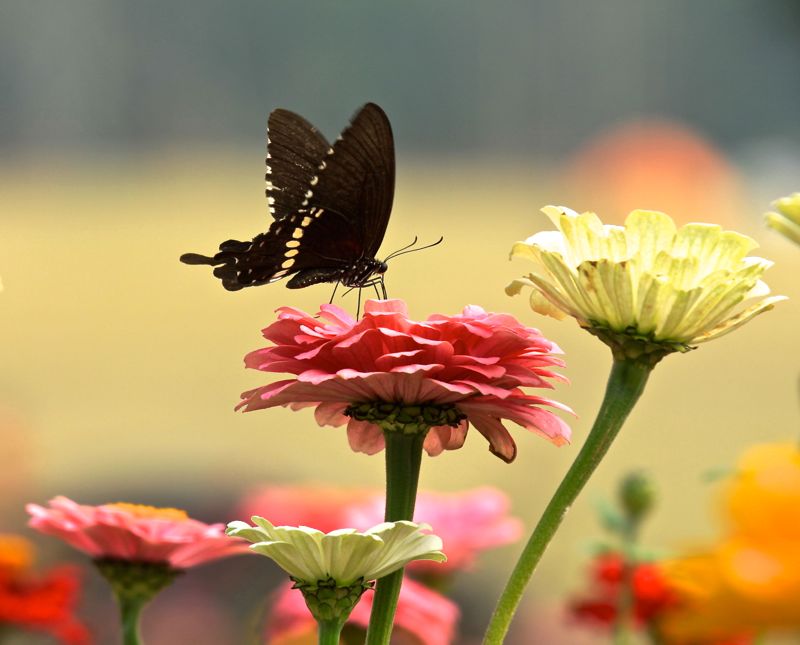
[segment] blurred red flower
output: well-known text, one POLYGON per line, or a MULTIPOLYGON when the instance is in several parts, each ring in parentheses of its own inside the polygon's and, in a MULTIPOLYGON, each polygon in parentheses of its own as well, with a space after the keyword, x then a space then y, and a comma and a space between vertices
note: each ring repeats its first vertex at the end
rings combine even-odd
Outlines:
POLYGON ((184 511, 121 503, 96 506, 80 505, 65 497, 57 497, 51 500, 47 508, 30 503, 25 508, 31 516, 28 524, 39 532, 57 537, 95 559, 109 559, 167 564, 173 569, 180 570, 230 555, 247 551, 247 544, 243 541, 226 536, 224 524, 208 524, 189 518, 184 511))
POLYGON ((55 567, 39 577, 29 569, 32 562, 32 546, 22 537, 0 535, 0 630, 6 627, 27 631, 43 632, 50 635, 65 645, 86 645, 92 641, 85 625, 74 615, 80 592, 79 570, 69 566, 55 567))
MULTIPOLYGON (((621 554, 614 552, 605 552, 597 556, 592 566, 592 592, 588 597, 572 602, 571 611, 574 617, 583 622, 609 627, 615 624, 625 575, 625 563, 621 554)), ((630 576, 633 600, 633 616, 638 627, 646 627, 676 603, 675 594, 658 567, 653 563, 634 564, 630 576)))
POLYGON ((423 446, 431 456, 463 445, 470 422, 489 442, 491 452, 509 463, 516 457, 516 444, 502 422, 509 419, 559 445, 566 444, 571 433, 566 423, 541 405, 571 412, 568 407, 552 400, 524 393, 521 387, 553 388, 547 379, 566 380, 550 370, 565 363, 553 355, 561 350, 534 328, 525 327, 510 315, 488 313, 476 306, 466 307, 460 316, 433 315, 421 323, 408 319, 406 304, 402 300, 368 301, 363 318, 357 321, 335 305, 322 305, 318 318, 289 307, 279 309, 278 320, 262 331, 274 345, 246 355, 245 366, 267 372, 288 372, 296 376, 243 393, 239 407, 247 411, 278 406, 315 407, 319 425, 348 426, 348 439, 353 450, 373 454, 384 448, 383 431, 375 424, 345 416, 346 409, 353 404, 382 402, 406 405, 452 405, 466 417, 456 428, 446 425, 430 428, 423 446))

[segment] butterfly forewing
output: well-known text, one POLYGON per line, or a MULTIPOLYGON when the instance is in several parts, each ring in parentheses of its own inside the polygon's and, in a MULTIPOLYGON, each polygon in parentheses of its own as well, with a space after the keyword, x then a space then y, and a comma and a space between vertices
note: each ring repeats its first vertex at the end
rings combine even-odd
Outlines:
POLYGON ((307 198, 307 192, 318 173, 320 164, 330 148, 330 144, 326 140, 312 125, 301 116, 284 109, 276 109, 270 115, 268 122, 266 172, 265 178, 267 183, 266 193, 271 214, 276 219, 281 219, 297 211, 307 198))
POLYGON ((354 232, 361 242, 360 256, 374 258, 383 239, 392 207, 395 177, 395 162, 393 137, 389 121, 383 110, 375 104, 367 103, 354 117, 349 127, 344 130, 324 159, 316 186, 311 187, 312 194, 308 203, 341 213, 350 222, 354 232))

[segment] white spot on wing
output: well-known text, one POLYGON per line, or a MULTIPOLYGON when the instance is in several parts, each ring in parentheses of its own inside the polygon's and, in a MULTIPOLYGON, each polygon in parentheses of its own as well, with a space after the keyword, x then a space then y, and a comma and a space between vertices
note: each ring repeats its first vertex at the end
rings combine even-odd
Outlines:
POLYGON ((281 270, 277 272, 276 272, 269 281, 271 283, 276 281, 284 277, 288 272, 287 270, 281 270))

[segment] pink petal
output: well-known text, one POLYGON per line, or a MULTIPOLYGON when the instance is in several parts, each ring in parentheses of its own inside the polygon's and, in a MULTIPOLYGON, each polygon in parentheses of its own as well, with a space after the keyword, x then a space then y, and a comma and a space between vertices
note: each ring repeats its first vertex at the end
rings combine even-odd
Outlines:
POLYGON ((367 422, 350 419, 347 429, 347 433, 349 444, 352 450, 370 455, 375 454, 384 448, 384 438, 381 430, 373 424, 367 422))
POLYGON ((405 317, 407 317, 408 311, 407 305, 403 300, 399 299, 375 300, 370 299, 365 302, 364 308, 365 314, 396 313, 402 314, 405 317))
POLYGON ((325 402, 318 405, 315 410, 315 419, 319 426, 331 426, 335 427, 343 425, 349 421, 349 417, 345 416, 342 412, 347 408, 347 404, 338 402, 325 402))

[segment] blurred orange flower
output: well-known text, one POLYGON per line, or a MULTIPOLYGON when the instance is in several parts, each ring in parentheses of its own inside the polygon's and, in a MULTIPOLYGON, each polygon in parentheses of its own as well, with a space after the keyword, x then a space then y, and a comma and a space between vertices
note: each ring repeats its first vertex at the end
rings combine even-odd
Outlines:
POLYGON ((53 568, 42 576, 36 576, 31 570, 34 552, 31 544, 22 537, 13 535, 0 535, 0 631, 9 628, 46 633, 65 645, 84 645, 91 642, 88 630, 74 615, 80 591, 78 572, 72 567, 64 566, 53 568))
POLYGON ((800 448, 792 443, 758 445, 747 450, 741 458, 735 473, 725 484, 723 503, 728 529, 716 545, 663 564, 663 570, 682 599, 682 607, 664 620, 665 632, 681 642, 687 638, 747 632, 758 634, 774 630, 800 628, 800 494, 800 448))
POLYGON ((598 212, 625 213, 637 208, 643 208, 668 212, 681 224, 695 221, 705 213, 714 213, 714 222, 734 226, 743 214, 741 181, 734 167, 720 150, 702 134, 680 123, 657 119, 628 121, 589 140, 573 158, 565 170, 563 179, 569 202, 590 202, 598 212))

